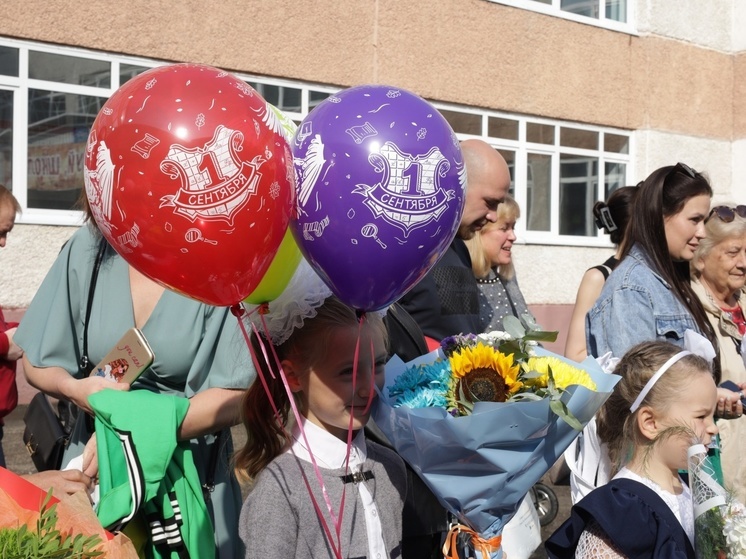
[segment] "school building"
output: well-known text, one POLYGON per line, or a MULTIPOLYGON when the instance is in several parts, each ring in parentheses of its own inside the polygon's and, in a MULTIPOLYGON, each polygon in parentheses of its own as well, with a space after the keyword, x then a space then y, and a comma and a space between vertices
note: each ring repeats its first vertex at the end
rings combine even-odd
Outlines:
POLYGON ((187 61, 212 65, 239 75, 297 122, 330 93, 355 85, 373 83, 408 89, 429 100, 445 115, 460 138, 481 137, 500 150, 511 166, 514 194, 522 210, 513 257, 524 296, 545 328, 562 330, 556 349, 560 351, 578 284, 586 268, 601 263, 613 252, 608 239, 596 229, 590 212, 593 204, 621 185, 637 183, 658 167, 682 161, 709 175, 719 201, 745 201, 746 148, 746 3, 733 0, 315 0, 140 1, 4 0, 0 28, 0 182, 11 188, 24 209, 0 256, 0 303, 9 317, 22 315, 62 244, 81 223, 81 214, 72 208, 82 186, 82 162, 88 130, 105 100, 126 80, 155 65, 187 61))

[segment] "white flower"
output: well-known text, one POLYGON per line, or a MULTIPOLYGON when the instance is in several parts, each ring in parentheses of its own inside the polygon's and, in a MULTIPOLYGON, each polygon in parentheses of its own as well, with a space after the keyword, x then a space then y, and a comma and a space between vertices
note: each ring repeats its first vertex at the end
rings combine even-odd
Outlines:
POLYGON ((733 503, 728 508, 724 516, 724 527, 723 531, 727 542, 730 557, 742 557, 746 556, 746 511, 741 503, 733 503))
POLYGON ((514 339, 511 335, 506 332, 502 331, 494 331, 486 333, 480 334, 477 337, 478 339, 483 341, 488 344, 493 345, 499 342, 505 341, 509 341, 514 339))

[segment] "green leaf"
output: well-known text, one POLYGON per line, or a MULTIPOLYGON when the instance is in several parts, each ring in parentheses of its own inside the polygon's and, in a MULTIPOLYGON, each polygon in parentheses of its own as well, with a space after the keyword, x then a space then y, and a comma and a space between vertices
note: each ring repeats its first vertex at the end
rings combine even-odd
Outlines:
POLYGON ((501 343, 498 347, 498 350, 502 353, 506 355, 514 355, 514 363, 522 359, 525 359, 525 353, 523 353, 523 348, 518 340, 510 340, 501 343))
POLYGON ((519 319, 512 315, 508 315, 503 318, 503 326, 505 331, 511 336, 516 339, 522 338, 526 335, 526 331, 519 319))
POLYGON ((514 395, 507 401, 515 402, 527 400, 528 401, 538 401, 543 399, 543 397, 535 393, 529 392, 525 392, 514 395))
POLYGON ((574 429, 581 432, 583 428, 581 423, 574 416, 569 410, 562 400, 552 399, 550 403, 550 408, 553 412, 567 423, 574 429))
POLYGON ((80 534, 62 537, 56 526, 58 519, 55 505, 49 506, 50 492, 44 502, 40 511, 35 530, 29 530, 25 525, 15 529, 0 530, 0 557, 15 559, 90 559, 101 556, 103 552, 94 549, 101 543, 101 538, 95 535, 87 538, 80 534))
POLYGON ((524 339, 527 341, 548 342, 552 342, 556 341, 559 331, 545 331, 537 330, 535 331, 530 331, 525 335, 524 339))
POLYGON ((521 379, 524 380, 531 380, 539 378, 543 376, 542 373, 539 372, 535 370, 525 370, 521 375, 521 379))

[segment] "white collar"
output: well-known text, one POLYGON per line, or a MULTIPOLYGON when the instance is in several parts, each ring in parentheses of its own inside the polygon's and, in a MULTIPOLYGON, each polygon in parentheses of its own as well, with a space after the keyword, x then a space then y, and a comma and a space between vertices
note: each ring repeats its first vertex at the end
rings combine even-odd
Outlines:
MULTIPOLYGON (((319 466, 328 469, 337 469, 344 468, 347 454, 347 444, 325 430, 305 418, 301 418, 303 429, 311 450, 319 466)), ((356 468, 365 462, 367 454, 364 432, 361 428, 352 440, 349 458, 349 469, 356 468)), ((295 425, 292 430, 293 442, 286 452, 291 452, 297 457, 310 463, 310 454, 307 448, 299 426, 295 425)))

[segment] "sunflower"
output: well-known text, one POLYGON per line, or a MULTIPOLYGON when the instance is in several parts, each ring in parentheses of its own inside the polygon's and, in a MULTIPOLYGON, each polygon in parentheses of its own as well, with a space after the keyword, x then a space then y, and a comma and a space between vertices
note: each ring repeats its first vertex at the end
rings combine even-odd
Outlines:
POLYGON ((507 400, 523 386, 518 377, 520 369, 519 365, 513 363, 513 355, 506 355, 480 342, 474 346, 462 348, 451 355, 449 359, 451 368, 451 386, 448 393, 449 409, 457 409, 462 414, 466 411, 463 402, 473 403, 480 401, 503 402, 507 400))
POLYGON ((573 385, 580 385, 594 391, 597 389, 596 385, 587 372, 579 368, 573 366, 555 357, 547 356, 542 357, 529 357, 526 367, 528 371, 535 371, 539 373, 539 376, 526 382, 533 387, 540 388, 546 388, 548 383, 548 376, 549 368, 551 368, 552 373, 555 384, 558 388, 563 389, 573 385))

